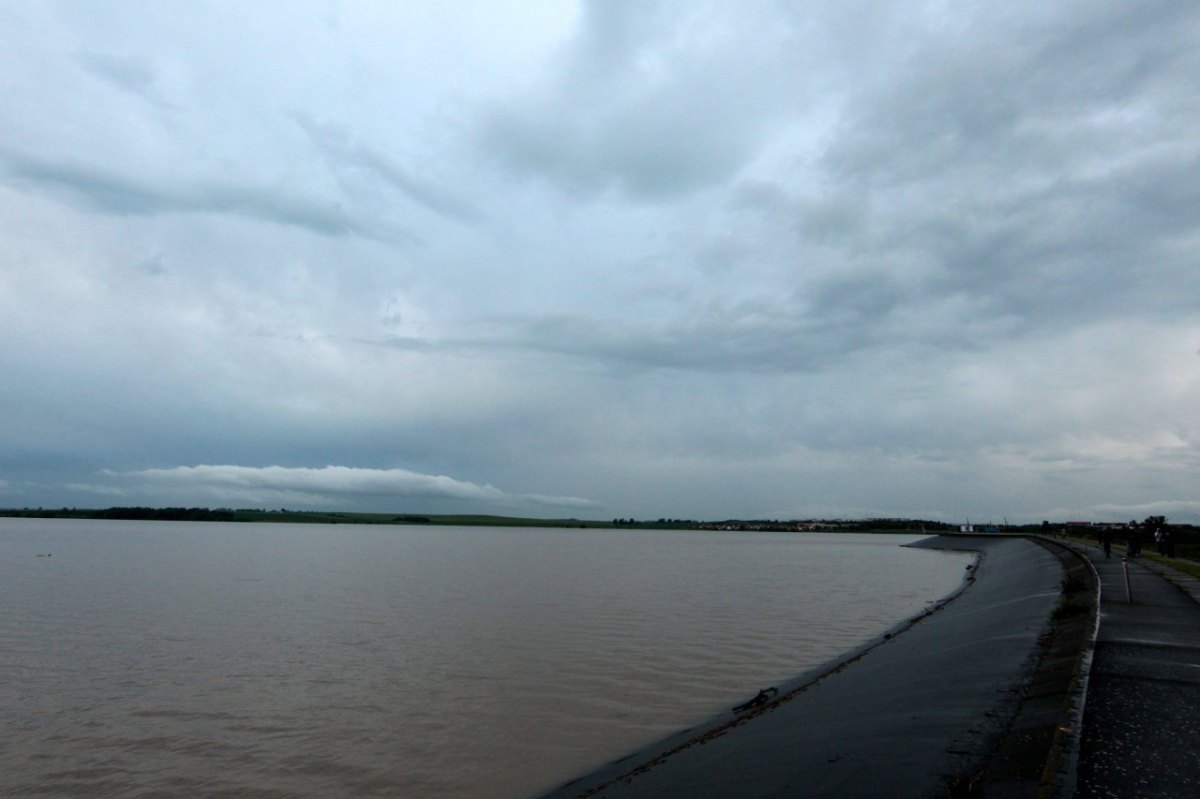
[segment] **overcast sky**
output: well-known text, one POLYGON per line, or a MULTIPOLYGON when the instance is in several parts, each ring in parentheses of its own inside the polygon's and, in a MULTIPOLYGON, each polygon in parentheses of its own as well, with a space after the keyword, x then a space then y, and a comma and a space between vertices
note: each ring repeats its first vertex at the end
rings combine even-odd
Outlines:
POLYGON ((0 2, 0 507, 182 505, 655 518, 911 516, 951 521, 1167 518, 1200 522, 1200 5, 1190 0, 1014 0, 1010 2, 539 0, 459 2, 0 2))

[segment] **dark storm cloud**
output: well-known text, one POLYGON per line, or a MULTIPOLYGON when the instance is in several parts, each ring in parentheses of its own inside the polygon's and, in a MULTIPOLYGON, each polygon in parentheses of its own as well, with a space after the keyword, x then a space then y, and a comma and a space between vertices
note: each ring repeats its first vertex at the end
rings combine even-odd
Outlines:
POLYGON ((897 271, 918 260, 921 265, 908 301, 913 309, 959 294, 986 300, 985 312, 1022 319, 1024 325, 1051 329, 1080 323, 1099 314, 1192 313, 1195 305, 1182 298, 1198 287, 1196 274, 1179 255, 1193 235, 1200 204, 1200 150, 1184 119, 1195 119, 1197 102, 1177 90, 1200 74, 1196 14, 1177 3, 1156 3, 1151 14, 1140 4, 1110 3, 1047 8, 1043 14, 1018 15, 991 5, 951 36, 935 36, 916 42, 902 69, 883 76, 851 100, 820 161, 826 184, 837 185, 839 194, 829 206, 797 198, 791 201, 805 235, 836 243, 852 259, 870 258, 897 271))
POLYGON ((78 55, 78 62, 95 77, 151 103, 157 104, 161 102, 156 93, 157 74, 151 64, 141 59, 96 52, 88 52, 78 55))
POLYGON ((981 10, 976 19, 952 35, 929 37, 916 43, 902 67, 875 82, 847 105, 847 118, 825 160, 839 178, 866 181, 874 187, 947 175, 1013 179, 1044 169, 1055 175, 1121 155, 1121 148, 1184 135, 1178 124, 1196 109, 1177 106, 1177 87, 1196 73, 1200 58, 1190 44, 1198 33, 1195 15, 1179 3, 1156 3, 1160 14, 1148 14, 1141 3, 1085 4, 1088 14, 1066 5, 1025 17, 995 5, 981 10))
MULTIPOLYGON (((919 330, 909 331, 901 308, 902 292, 885 274, 828 281, 808 297, 716 308, 680 320, 623 322, 606 317, 564 314, 493 320, 486 334, 441 339, 393 337, 379 341, 387 347, 414 352, 491 352, 540 353, 620 369, 651 370, 662 369, 717 374, 742 373, 794 374, 820 371, 884 342, 895 347, 923 347, 927 334, 919 330)), ((964 327, 949 341, 937 340, 937 345, 968 348, 977 343, 970 327, 964 327)))
POLYGON ((0 149, 0 171, 9 183, 61 198, 80 207, 106 214, 146 216, 180 213, 203 213, 246 217, 275 224, 297 227, 325 236, 360 236, 388 240, 411 240, 411 234, 397 230, 382 231, 365 226, 332 203, 309 201, 259 187, 219 181, 176 181, 156 183, 71 161, 45 159, 0 149))
POLYGON ((481 214, 476 207, 453 193, 415 176, 382 153, 356 141, 345 131, 331 124, 319 123, 299 114, 294 116, 296 122, 329 161, 335 170, 360 170, 374 175, 400 192, 410 200, 432 211, 464 223, 480 222, 481 214))

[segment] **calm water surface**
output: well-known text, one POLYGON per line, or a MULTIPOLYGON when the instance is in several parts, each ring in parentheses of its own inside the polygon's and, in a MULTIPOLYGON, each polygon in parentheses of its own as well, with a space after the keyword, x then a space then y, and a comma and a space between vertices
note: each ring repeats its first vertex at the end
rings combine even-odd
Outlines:
POLYGON ((958 587, 967 555, 901 548, 914 537, 731 533, 124 522, 0 519, 0 794, 50 795, 520 797, 537 792, 682 727, 695 724, 870 637, 958 587))

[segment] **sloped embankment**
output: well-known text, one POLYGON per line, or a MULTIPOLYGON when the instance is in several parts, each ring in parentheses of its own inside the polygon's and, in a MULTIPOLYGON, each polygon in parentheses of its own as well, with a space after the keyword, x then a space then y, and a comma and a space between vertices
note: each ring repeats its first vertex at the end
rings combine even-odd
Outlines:
POLYGON ((1049 798, 1073 796, 1088 675, 1098 622, 1098 579, 1090 563, 1071 548, 1050 540, 1033 539, 1057 557, 1063 568, 1062 593, 1052 613, 1049 626, 1039 640, 1040 652, 1037 664, 1024 686, 1018 709, 983 770, 969 779, 957 779, 952 796, 1001 796, 1049 798))
POLYGON ((1070 550, 1026 538, 995 536, 939 536, 919 543, 922 547, 979 551, 980 559, 961 592, 937 609, 900 625, 864 647, 780 686, 779 696, 747 713, 726 715, 633 754, 551 792, 550 797, 744 797, 789 795, 853 797, 959 795, 1037 795, 1061 771, 1070 772, 1071 737, 1059 729, 1072 725, 1072 693, 1078 685, 1080 641, 1087 639, 1088 617, 1062 600, 1065 585, 1079 601, 1070 550))

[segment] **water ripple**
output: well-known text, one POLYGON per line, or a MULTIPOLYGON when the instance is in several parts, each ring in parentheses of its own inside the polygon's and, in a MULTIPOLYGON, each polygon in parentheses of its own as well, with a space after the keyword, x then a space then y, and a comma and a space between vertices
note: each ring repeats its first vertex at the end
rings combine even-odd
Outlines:
POLYGON ((53 550, 54 559, 0 557, 0 649, 0 703, 7 711, 0 737, 0 793, 34 795, 515 797, 530 794, 688 724, 694 724, 855 645, 959 585, 963 556, 899 548, 901 538, 703 533, 212 525, 0 519, 0 552, 53 550))

